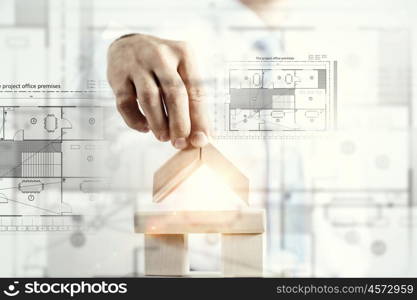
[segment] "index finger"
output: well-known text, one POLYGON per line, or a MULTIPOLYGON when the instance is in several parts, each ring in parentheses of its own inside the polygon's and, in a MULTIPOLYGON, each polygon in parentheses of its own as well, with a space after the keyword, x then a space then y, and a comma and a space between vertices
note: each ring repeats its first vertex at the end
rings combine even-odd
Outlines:
POLYGON ((187 91, 189 103, 189 108, 191 127, 190 142, 195 147, 203 147, 208 143, 209 131, 208 113, 206 107, 206 96, 203 85, 202 78, 200 74, 193 54, 188 48, 183 54, 179 64, 178 71, 183 81, 187 91))

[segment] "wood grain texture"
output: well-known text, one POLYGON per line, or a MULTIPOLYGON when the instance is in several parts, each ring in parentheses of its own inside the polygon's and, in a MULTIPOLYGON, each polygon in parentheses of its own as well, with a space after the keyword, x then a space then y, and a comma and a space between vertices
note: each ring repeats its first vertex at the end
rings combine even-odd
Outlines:
POLYGON ((155 172, 153 180, 153 201, 158 202, 162 201, 167 196, 201 165, 201 148, 189 148, 178 152, 155 172))
POLYGON ((165 211, 139 212, 135 214, 135 233, 141 233, 170 234, 193 233, 261 233, 265 231, 265 214, 264 210, 244 210, 240 211, 165 211))
POLYGON ((189 272, 188 249, 187 236, 182 234, 174 235, 153 235, 145 234, 145 275, 166 276, 181 276, 185 275, 189 272))
POLYGON ((263 234, 222 234, 221 242, 222 251, 221 249, 222 269, 223 275, 227 277, 229 276, 238 277, 259 277, 263 276, 263 260, 264 256, 263 245, 263 234))

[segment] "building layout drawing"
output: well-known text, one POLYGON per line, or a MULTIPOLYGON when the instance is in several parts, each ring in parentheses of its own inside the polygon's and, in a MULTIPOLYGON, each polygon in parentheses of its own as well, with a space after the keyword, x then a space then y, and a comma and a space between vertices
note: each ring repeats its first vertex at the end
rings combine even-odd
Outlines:
MULTIPOLYGON (((114 106, 115 100, 106 78, 107 47, 121 35, 133 32, 178 39, 185 37, 196 44, 196 60, 201 66, 214 141, 251 179, 250 203, 267 209, 266 271, 276 277, 417 277, 417 207, 417 156, 415 135, 417 82, 415 53, 416 41, 413 23, 417 2, 409 0, 407 5, 393 5, 393 1, 378 1, 378 10, 372 0, 350 1, 340 6, 334 1, 291 1, 279 7, 284 26, 266 28, 259 22, 252 22, 246 7, 229 1, 200 1, 184 0, 180 3, 156 0, 77 0, 67 1, 0 0, 0 7, 0 85, 61 85, 60 89, 0 88, 0 252, 2 277, 89 277, 142 276, 144 244, 133 232, 133 214, 151 203, 153 173, 174 149, 155 140, 152 134, 141 134, 127 127, 114 106)), ((193 271, 208 271, 207 266, 219 266, 220 236, 198 234, 191 237, 189 252, 193 271)), ((216 191, 205 180, 208 191, 216 191)))
POLYGON ((220 135, 239 136, 274 136, 274 132, 287 132, 313 131, 317 132, 329 130, 335 125, 335 94, 334 71, 335 63, 328 61, 268 61, 267 63, 259 62, 234 63, 229 66, 227 77, 228 77, 226 102, 223 107, 223 113, 216 112, 216 122, 220 121, 219 115, 224 114, 223 126, 220 125, 220 135))
POLYGON ((75 202, 78 206, 81 201, 85 201, 89 194, 99 192, 105 182, 101 170, 103 159, 101 153, 105 143, 103 132, 103 112, 102 107, 25 106, 5 106, 0 109, 0 231, 32 230, 36 231, 53 230, 70 230, 78 213, 74 208, 75 202))

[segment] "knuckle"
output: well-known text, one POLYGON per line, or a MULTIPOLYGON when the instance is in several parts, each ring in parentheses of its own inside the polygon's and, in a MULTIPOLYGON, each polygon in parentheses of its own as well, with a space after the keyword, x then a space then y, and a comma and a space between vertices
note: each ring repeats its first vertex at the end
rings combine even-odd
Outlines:
POLYGON ((166 88, 166 89, 164 93, 165 101, 170 104, 173 105, 177 104, 180 100, 181 101, 184 95, 183 92, 180 91, 182 90, 174 86, 173 86, 166 88))
POLYGON ((167 92, 171 90, 174 90, 180 87, 181 85, 181 81, 170 74, 169 76, 165 76, 161 78, 159 78, 159 81, 165 92, 167 92))
POLYGON ((190 133, 190 127, 189 123, 183 120, 178 120, 172 124, 171 129, 174 134, 174 136, 188 136, 190 133))
POLYGON ((177 42, 176 43, 176 48, 179 53, 183 56, 187 56, 188 54, 192 53, 192 50, 190 44, 184 41, 179 41, 177 42))
POLYGON ((204 100, 205 96, 204 90, 202 88, 194 87, 190 87, 189 90, 189 100, 193 102, 200 102, 204 100))
POLYGON ((163 46, 158 46, 160 45, 156 46, 154 50, 153 51, 153 59, 158 63, 164 62, 164 51, 163 46))
POLYGON ((166 65, 167 63, 167 59, 169 52, 169 47, 165 44, 159 44, 155 46, 154 45, 154 49, 152 49, 153 57, 154 62, 158 65, 166 65))
POLYGON ((163 55, 170 51, 170 47, 167 43, 163 42, 157 43, 155 47, 156 49, 159 54, 159 55, 163 55))
POLYGON ((134 45, 129 41, 122 39, 121 40, 117 40, 112 43, 109 47, 107 53, 108 59, 111 60, 115 60, 119 61, 120 60, 125 59, 126 56, 132 56, 130 55, 134 53, 134 45))
POLYGON ((153 52, 152 45, 144 45, 142 39, 136 35, 132 38, 123 38, 115 41, 109 46, 108 51, 107 57, 109 67, 113 70, 121 70, 124 72, 130 73, 131 72, 146 64, 146 61, 149 60, 150 54, 153 52))
POLYGON ((154 106, 158 104, 158 101, 159 93, 157 89, 155 89, 148 88, 141 91, 141 100, 144 104, 152 106, 154 106))
POLYGON ((140 66, 139 65, 137 60, 128 52, 124 53, 126 54, 121 54, 113 56, 114 57, 109 58, 107 66, 107 79, 111 85, 117 85, 118 82, 126 81, 129 76, 133 70, 138 70, 140 66))
POLYGON ((120 102, 130 102, 134 97, 127 89, 123 88, 116 88, 115 90, 114 88, 114 93, 119 103, 120 102))
POLYGON ((177 61, 181 55, 179 55, 177 50, 177 46, 172 44, 171 42, 166 42, 164 43, 159 43, 153 46, 151 50, 153 62, 155 66, 160 67, 166 68, 171 66, 171 68, 173 64, 177 64, 177 61))
POLYGON ((132 111, 133 109, 132 100, 131 102, 132 98, 118 98, 117 104, 116 105, 119 112, 124 113, 128 113, 132 111))

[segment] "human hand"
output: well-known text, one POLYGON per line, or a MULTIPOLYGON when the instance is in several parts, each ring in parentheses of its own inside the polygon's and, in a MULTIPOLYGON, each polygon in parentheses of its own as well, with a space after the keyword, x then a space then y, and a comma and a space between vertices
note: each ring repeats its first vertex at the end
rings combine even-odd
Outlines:
POLYGON ((116 98, 117 108, 127 125, 132 128, 144 133, 151 130, 157 139, 161 141, 171 140, 172 145, 179 149, 184 149, 190 144, 195 147, 202 147, 208 143, 209 131, 208 117, 205 107, 202 83, 198 73, 193 54, 186 42, 167 40, 147 35, 137 34, 131 34, 120 38, 113 42, 109 48, 107 76, 116 98))

